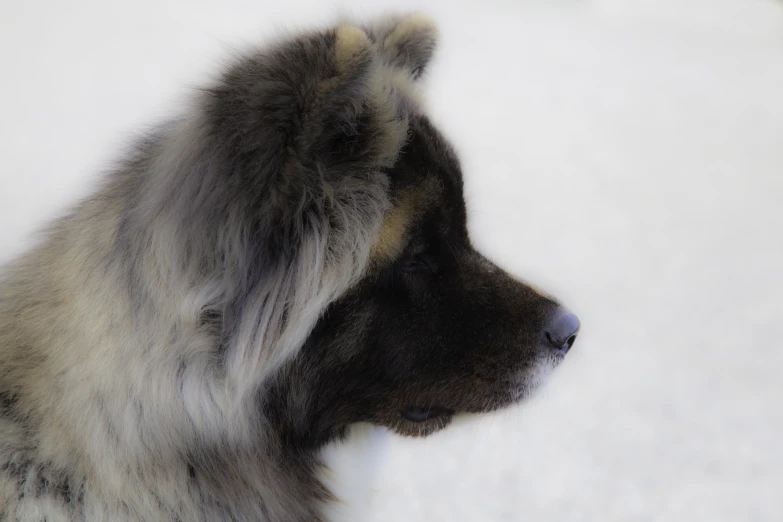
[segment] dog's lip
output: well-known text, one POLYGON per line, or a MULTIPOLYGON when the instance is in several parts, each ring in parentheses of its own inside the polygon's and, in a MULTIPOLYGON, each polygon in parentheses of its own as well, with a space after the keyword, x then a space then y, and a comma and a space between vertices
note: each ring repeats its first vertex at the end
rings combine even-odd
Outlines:
POLYGON ((440 406, 407 406, 402 412, 403 417, 412 422, 424 422, 433 418, 453 414, 453 410, 440 406))

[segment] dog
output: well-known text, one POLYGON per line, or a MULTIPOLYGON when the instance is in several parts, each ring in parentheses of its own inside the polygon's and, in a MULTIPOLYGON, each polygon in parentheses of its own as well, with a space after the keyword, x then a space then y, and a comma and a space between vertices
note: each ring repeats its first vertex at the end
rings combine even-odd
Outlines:
POLYGON ((420 95, 421 81, 437 44, 437 28, 427 16, 413 14, 301 33, 241 56, 213 83, 197 91, 184 114, 145 136, 94 192, 48 229, 44 241, 4 269, 0 283, 0 521, 311 521, 326 520, 329 505, 338 500, 323 478, 322 449, 340 442, 353 425, 370 424, 405 436, 426 436, 446 427, 455 415, 492 411, 526 398, 569 351, 580 329, 577 317, 553 299, 503 271, 473 248, 469 236, 458 155, 428 118, 420 95))

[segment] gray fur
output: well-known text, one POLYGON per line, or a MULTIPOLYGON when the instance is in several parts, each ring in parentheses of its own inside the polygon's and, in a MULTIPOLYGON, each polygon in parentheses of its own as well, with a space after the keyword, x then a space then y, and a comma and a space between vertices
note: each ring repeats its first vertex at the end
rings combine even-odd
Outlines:
POLYGON ((384 19, 363 28, 349 25, 303 34, 241 58, 193 99, 188 112, 149 135, 92 195, 50 228, 45 242, 8 267, 0 277, 0 520, 27 521, 320 521, 333 512, 335 495, 348 492, 320 461, 362 422, 409 436, 425 436, 446 427, 455 415, 493 410, 527 397, 570 350, 580 326, 577 319, 554 301, 500 269, 476 251, 469 237, 461 171, 457 155, 419 106, 416 82, 432 56, 437 32, 429 19, 417 15, 384 19))
POLYGON ((272 375, 299 350, 324 309, 362 278, 390 201, 387 175, 406 137, 410 113, 418 110, 412 82, 429 59, 434 43, 433 26, 418 19, 412 27, 402 28, 410 19, 399 19, 381 32, 348 26, 306 34, 245 56, 196 97, 189 112, 139 143, 135 152, 112 172, 98 191, 51 227, 44 243, 4 269, 0 287, 0 519, 25 521, 132 520, 317 520, 319 502, 330 495, 314 478, 315 459, 285 453, 257 403, 272 375))

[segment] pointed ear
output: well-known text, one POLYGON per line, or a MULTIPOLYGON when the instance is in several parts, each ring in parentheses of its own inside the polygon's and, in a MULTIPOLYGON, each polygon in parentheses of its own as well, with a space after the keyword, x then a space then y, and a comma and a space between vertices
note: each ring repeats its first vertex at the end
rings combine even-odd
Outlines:
POLYGON ((381 48, 385 61, 395 67, 407 70, 415 78, 419 78, 426 68, 432 57, 437 44, 438 34, 437 26, 432 19, 422 14, 411 14, 401 17, 397 17, 379 26, 372 32, 381 48))
POLYGON ((308 107, 302 119, 302 133, 298 142, 305 147, 301 151, 303 156, 318 158, 322 165, 340 164, 342 169, 360 165, 364 168, 378 168, 391 166, 407 135, 407 117, 400 100, 384 70, 376 45, 369 34, 362 28, 345 23, 339 26, 334 32, 334 42, 328 59, 333 62, 338 75, 320 79, 318 83, 319 98, 310 100, 312 107, 308 107))

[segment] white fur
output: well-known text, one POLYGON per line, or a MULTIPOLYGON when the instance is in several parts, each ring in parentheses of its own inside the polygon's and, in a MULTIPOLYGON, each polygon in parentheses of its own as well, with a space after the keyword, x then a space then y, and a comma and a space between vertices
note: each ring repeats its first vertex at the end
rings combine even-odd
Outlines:
POLYGON ((375 491, 375 478, 386 453, 389 435, 385 429, 367 424, 359 424, 351 427, 345 441, 334 441, 322 449, 321 458, 324 465, 319 477, 338 500, 327 504, 323 508, 324 515, 332 522, 356 522, 368 520, 375 491))

